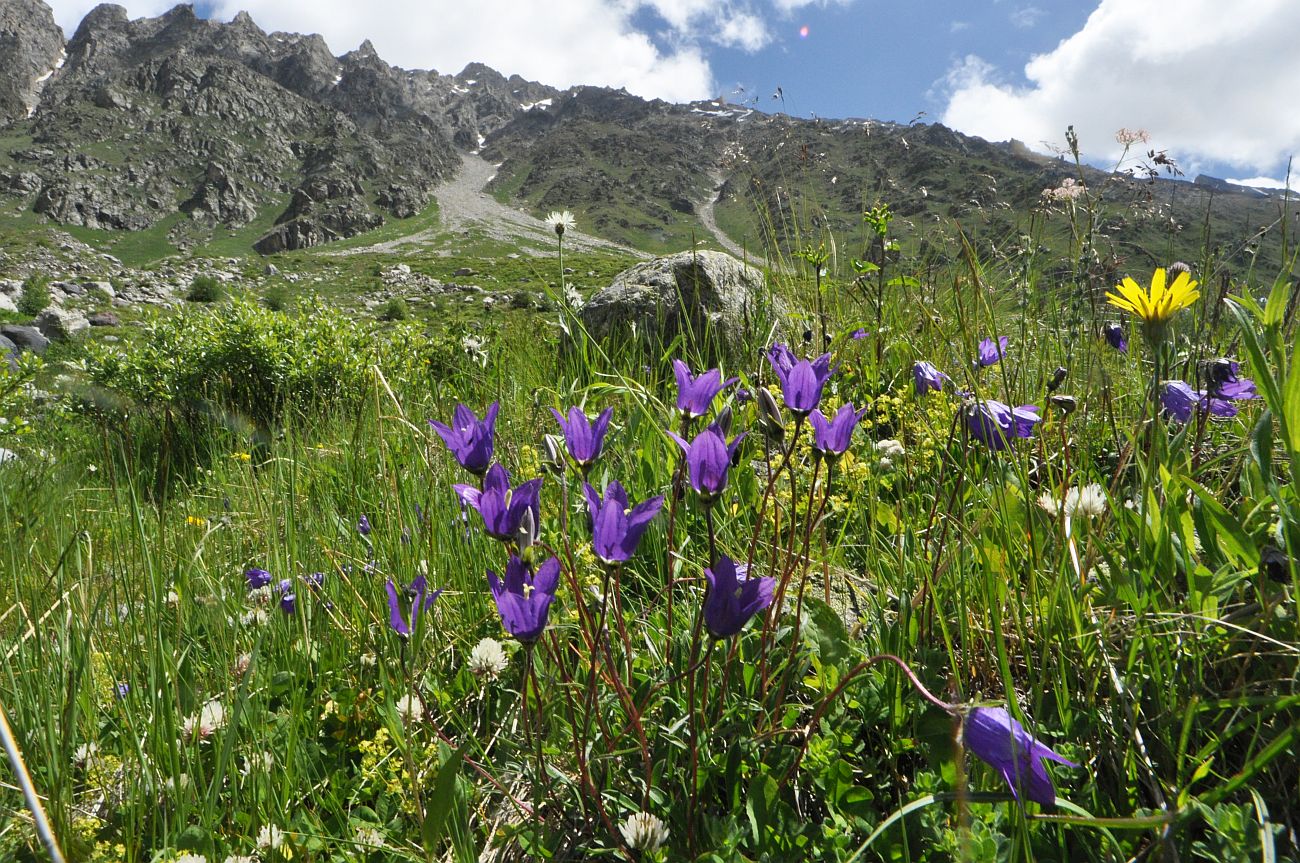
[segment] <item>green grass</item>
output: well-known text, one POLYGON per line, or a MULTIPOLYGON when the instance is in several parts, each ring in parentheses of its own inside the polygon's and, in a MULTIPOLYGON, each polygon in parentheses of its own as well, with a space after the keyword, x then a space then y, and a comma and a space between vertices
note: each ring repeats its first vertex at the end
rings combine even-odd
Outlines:
MULTIPOLYGON (((79 399, 39 403, 0 380, 0 414, 31 418, 33 432, 0 442, 23 459, 0 470, 0 576, 8 596, 0 612, 0 696, 63 850, 73 859, 146 861, 253 854, 264 828, 281 828, 294 861, 477 860, 485 849, 506 859, 1018 861, 1294 860, 1294 772, 1300 735, 1298 582, 1300 578, 1300 392, 1289 281, 1271 278, 1294 262, 1276 259, 1232 278, 1230 294, 1269 297, 1267 308, 1231 310, 1218 299, 1219 273, 1204 272, 1205 296, 1173 322, 1164 376, 1196 381, 1197 363, 1232 349, 1262 394, 1225 419, 1154 420, 1147 393, 1154 356, 1134 329, 1125 355, 1098 337, 1101 323, 1122 319, 1101 297, 1055 275, 1063 261, 1042 245, 1015 256, 948 244, 939 264, 912 240, 885 266, 880 309, 840 254, 822 285, 834 369, 821 409, 851 402, 866 414, 834 471, 812 454, 808 422, 786 413, 782 440, 765 437, 751 393, 775 382, 757 342, 731 356, 723 377, 740 376, 709 407, 747 435, 715 505, 672 491, 680 452, 664 431, 683 429, 668 359, 682 352, 562 337, 556 311, 495 314, 411 306, 418 321, 352 330, 346 349, 323 335, 301 364, 329 357, 361 391, 304 403, 260 426, 255 409, 215 397, 285 384, 284 353, 308 321, 265 314, 268 335, 206 345, 209 321, 175 344, 150 336, 153 353, 131 343, 115 389, 95 392, 118 420, 84 412, 79 399), (504 633, 485 576, 507 566, 508 552, 461 503, 453 483, 476 484, 424 421, 499 402, 495 456, 517 482, 542 475, 535 567, 554 553, 563 572, 546 632, 532 649, 504 633), (978 737, 920 695, 883 653, 899 656, 942 701, 1007 707, 1034 737, 1081 767, 1052 766, 1058 807, 1015 803, 978 737), (781 582, 779 609, 721 640, 696 637, 715 549, 781 582), (617 478, 634 502, 664 494, 666 502, 624 567, 606 570, 592 553, 582 480, 601 490, 617 478), (614 411, 604 453, 589 471, 543 472, 544 434, 557 431, 549 408, 614 411), (1043 410, 1034 434, 995 453, 972 437, 957 390, 1043 410), (402 588, 424 573, 442 592, 406 639, 391 630, 386 582, 402 588), (617 825, 641 810, 661 818, 670 832, 659 857, 629 850, 617 825), (1065 514, 1039 501, 1097 484, 1100 512, 1065 514), (471 671, 470 653, 487 636, 506 644, 500 677, 471 671), (927 359, 953 378, 944 393, 914 394, 911 365, 927 359), (981 371, 971 365, 980 337, 1009 336, 1007 358, 981 371), (272 591, 250 595, 244 572, 256 566, 273 574, 272 591), (158 391, 202 424, 182 425, 149 394, 158 391), (203 362, 207 383, 167 390, 203 362), (278 580, 290 580, 294 610, 281 610, 278 580), (1072 414, 1048 405, 1052 394, 1076 399, 1072 414)), ((472 281, 503 295, 556 280, 554 258, 512 258, 482 240, 464 254, 328 256, 315 249, 273 259, 332 303, 349 303, 396 262, 442 280, 472 281)), ((12 782, 0 790, 0 859, 39 860, 35 836, 12 782)), ((795 306, 794 349, 805 326, 820 338, 813 281, 797 269, 772 279, 795 306)), ((629 263, 618 255, 565 255, 584 291, 629 263)))

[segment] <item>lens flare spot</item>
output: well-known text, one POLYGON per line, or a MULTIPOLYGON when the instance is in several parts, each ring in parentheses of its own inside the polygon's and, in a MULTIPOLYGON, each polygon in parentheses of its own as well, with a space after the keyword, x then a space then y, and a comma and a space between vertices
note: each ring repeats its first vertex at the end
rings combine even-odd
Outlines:
POLYGON ((799 30, 799 34, 801 38, 808 38, 810 30, 808 25, 802 25, 799 30))

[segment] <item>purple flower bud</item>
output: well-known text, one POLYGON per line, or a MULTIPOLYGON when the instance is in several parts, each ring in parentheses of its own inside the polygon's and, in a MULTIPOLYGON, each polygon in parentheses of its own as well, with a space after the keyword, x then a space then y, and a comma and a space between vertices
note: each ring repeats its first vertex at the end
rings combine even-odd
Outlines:
POLYGON ((482 476, 487 470, 492 460, 494 444, 494 430, 499 404, 495 401, 488 409, 482 422, 465 404, 458 404, 454 412, 453 422, 451 426, 432 420, 428 423, 440 436, 461 466, 476 476, 482 476))
POLYGON ((1072 767, 1080 766, 1066 759, 1035 739, 1003 708, 987 708, 977 707, 967 713, 964 723, 964 740, 971 752, 995 769, 1007 783, 1016 799, 1020 801, 1022 791, 1025 797, 1044 806, 1052 806, 1055 802, 1055 789, 1042 761, 1046 759, 1072 767))
POLYGON ((504 580, 490 569, 486 575, 505 630, 522 643, 531 644, 539 638, 546 627, 550 607, 554 600, 559 580, 560 564, 557 558, 550 557, 538 567, 535 573, 531 573, 520 558, 512 554, 508 560, 504 580))
POLYGON ((721 555, 716 563, 704 571, 708 586, 703 609, 704 622, 709 631, 715 638, 724 639, 738 634, 752 617, 769 606, 773 599, 776 579, 769 577, 748 578, 747 567, 737 564, 726 555, 721 555))
POLYGON ((584 482, 584 494, 590 515, 593 534, 593 547, 597 556, 603 561, 610 564, 625 562, 632 557, 646 528, 662 506, 664 496, 656 496, 632 507, 626 492, 619 482, 613 480, 607 485, 603 502, 595 488, 584 482))
POLYGON ((279 601, 279 607, 283 613, 293 615, 296 611, 296 595, 292 592, 283 592, 279 601))
POLYGON ((371 525, 366 515, 362 514, 359 519, 357 525, 357 530, 360 535, 364 537, 368 537, 372 530, 371 525))

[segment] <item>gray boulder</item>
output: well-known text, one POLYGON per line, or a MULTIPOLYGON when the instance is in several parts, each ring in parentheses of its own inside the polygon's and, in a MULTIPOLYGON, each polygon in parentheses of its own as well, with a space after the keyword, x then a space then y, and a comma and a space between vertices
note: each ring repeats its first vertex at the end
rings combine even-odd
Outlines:
POLYGON ((27 350, 39 355, 43 354, 50 342, 37 328, 29 326, 11 325, 0 326, 0 334, 20 350, 27 350))
POLYGON ((89 325, 93 327, 115 327, 120 326, 120 320, 117 315, 110 311, 99 311, 89 316, 88 321, 89 325))
POLYGON ((729 353, 742 349, 748 338, 764 340, 779 311, 765 289, 763 273, 722 252, 698 251, 653 259, 636 265, 616 276, 612 284, 593 295, 580 311, 587 333, 600 340, 635 337, 650 348, 662 347, 681 334, 688 342, 707 349, 706 354, 729 353))
POLYGON ((15 452, 4 448, 0 448, 0 468, 12 462, 17 462, 19 457, 15 452))
POLYGON ((40 332, 52 341, 66 341, 71 339, 81 332, 89 328, 90 324, 82 313, 51 306, 45 309, 37 317, 35 323, 40 332))
POLYGON ((0 335, 0 359, 4 362, 5 366, 11 370, 16 369, 17 365, 16 360, 19 350, 12 340, 0 335))
POLYGON ((15 301, 6 293, 0 292, 0 312, 17 313, 17 307, 15 301))

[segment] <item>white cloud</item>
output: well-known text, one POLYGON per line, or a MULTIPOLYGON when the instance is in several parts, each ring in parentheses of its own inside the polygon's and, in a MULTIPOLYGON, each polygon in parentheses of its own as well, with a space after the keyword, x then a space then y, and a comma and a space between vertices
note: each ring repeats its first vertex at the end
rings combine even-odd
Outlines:
MULTIPOLYGON (((718 45, 754 52, 773 40, 765 19, 774 6, 784 13, 790 0, 763 0, 763 11, 747 0, 568 0, 559 3, 522 0, 372 0, 213 0, 203 5, 225 21, 245 9, 265 31, 320 32, 335 53, 342 54, 369 38, 385 61, 406 68, 435 68, 444 73, 454 73, 475 60, 502 71, 561 87, 584 84, 624 87, 637 95, 681 101, 715 97, 717 87, 707 55, 709 46, 718 45), (668 24, 667 32, 653 34, 637 29, 636 14, 646 9, 654 12, 668 24)), ((98 0, 50 0, 57 22, 70 33, 98 0)), ((132 17, 155 16, 170 8, 176 0, 121 0, 132 17)))
MULTIPOLYGON (((1238 185, 1259 188, 1284 189, 1288 188, 1287 181, 1261 176, 1256 177, 1237 179, 1226 179, 1226 182, 1238 185)), ((1297 185, 1297 181, 1293 179, 1289 187, 1294 191, 1297 185)))
POLYGON ((1103 162, 1119 156, 1113 133, 1125 126, 1150 132, 1151 145, 1190 165, 1203 161, 1224 163, 1247 171, 1272 172, 1292 153, 1300 152, 1300 113, 1293 110, 1296 81, 1300 81, 1300 53, 1294 50, 1294 34, 1300 31, 1300 4, 1290 0, 1239 0, 1228 15, 1221 0, 1103 0, 1081 30, 1047 53, 1033 57, 1024 70, 1027 86, 1011 84, 984 60, 971 55, 955 63, 944 82, 950 95, 941 121, 961 131, 993 140, 1020 139, 1032 146, 1063 141, 1066 126, 1075 126, 1085 156, 1103 162))
POLYGON ((1009 14, 1009 19, 1013 26, 1019 29, 1032 29, 1046 14, 1041 8, 1034 6, 1027 6, 1018 8, 1009 14))

